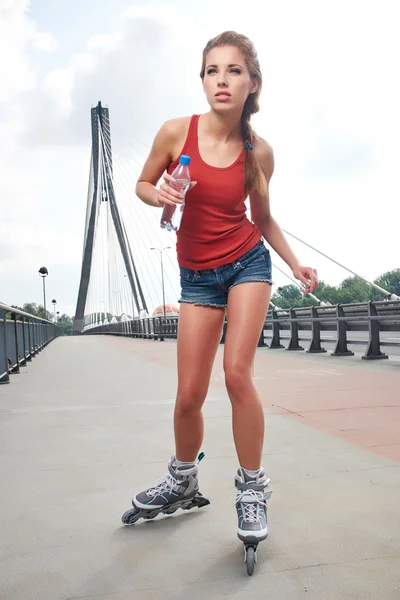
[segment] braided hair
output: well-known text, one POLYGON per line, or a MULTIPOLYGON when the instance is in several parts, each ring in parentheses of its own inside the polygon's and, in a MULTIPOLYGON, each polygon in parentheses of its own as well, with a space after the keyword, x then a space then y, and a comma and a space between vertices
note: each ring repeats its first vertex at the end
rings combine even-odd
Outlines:
POLYGON ((254 93, 250 93, 246 100, 241 117, 241 131, 244 147, 246 149, 245 160, 245 192, 247 196, 251 191, 256 191, 262 194, 266 192, 266 182, 265 177, 254 153, 253 148, 253 144, 257 137, 250 123, 251 116, 259 111, 259 98, 262 87, 262 75, 256 51, 252 42, 245 36, 232 31, 227 31, 210 40, 204 48, 200 76, 203 80, 205 74, 206 58, 209 51, 217 47, 224 46, 236 46, 242 53, 251 77, 259 83, 257 89, 254 93))

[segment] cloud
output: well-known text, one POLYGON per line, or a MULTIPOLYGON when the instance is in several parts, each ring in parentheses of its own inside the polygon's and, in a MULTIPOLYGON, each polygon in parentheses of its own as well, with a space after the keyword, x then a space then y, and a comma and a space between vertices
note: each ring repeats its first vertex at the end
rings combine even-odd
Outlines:
MULTIPOLYGON (((112 108, 111 118, 121 114, 120 123, 129 115, 130 127, 140 135, 147 134, 149 125, 156 117, 159 125, 166 119, 181 113, 177 107, 176 86, 172 83, 190 70, 188 53, 184 52, 185 46, 184 36, 177 36, 171 24, 171 14, 165 5, 136 6, 123 13, 109 34, 90 37, 84 51, 73 58, 67 68, 54 70, 46 76, 40 89, 26 94, 23 102, 26 127, 21 139, 23 143, 54 146, 61 145, 87 144, 89 133, 89 109, 100 100, 112 108), (174 64, 178 70, 174 77, 174 64)), ((190 105, 193 101, 191 86, 183 85, 179 84, 179 106, 190 105)))
POLYGON ((26 13, 30 3, 26 0, 13 0, 8 2, 4 2, 0 8, 0 54, 3 58, 0 62, 0 104, 6 104, 13 101, 22 91, 33 89, 37 83, 35 72, 32 65, 32 53, 41 52, 52 52, 56 47, 56 43, 50 32, 40 32, 34 23, 28 18, 26 13))

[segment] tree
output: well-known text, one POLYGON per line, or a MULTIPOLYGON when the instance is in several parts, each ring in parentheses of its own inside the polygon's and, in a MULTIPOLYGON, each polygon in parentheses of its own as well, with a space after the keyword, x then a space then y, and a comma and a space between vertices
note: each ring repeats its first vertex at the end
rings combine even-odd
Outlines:
POLYGON ((56 324, 61 328, 64 334, 68 336, 72 335, 73 327, 73 321, 68 315, 64 314, 59 317, 59 318, 56 324))
POLYGON ((396 269, 387 272, 381 275, 375 282, 383 288, 392 293, 400 296, 400 268, 396 269))
POLYGON ((21 307, 13 306, 13 307, 35 316, 42 318, 45 318, 51 321, 53 316, 52 313, 47 310, 46 311, 46 316, 44 317, 44 309, 43 305, 38 305, 35 303, 26 303, 21 307))
MULTIPOLYGON (((324 302, 328 302, 333 305, 340 304, 345 304, 383 300, 385 296, 358 276, 352 276, 343 280, 339 286, 329 286, 324 281, 320 281, 318 288, 314 291, 314 295, 320 300, 324 302)), ((278 288, 276 293, 271 298, 272 302, 281 308, 298 308, 317 304, 311 297, 302 295, 299 289, 294 285, 288 285, 278 288)), ((390 292, 400 296, 400 268, 384 273, 375 280, 378 285, 390 292)))
POLYGON ((278 288, 276 293, 271 298, 272 302, 281 308, 288 308, 296 306, 296 307, 301 306, 302 300, 302 295, 298 287, 294 285, 287 285, 278 288))
POLYGON ((43 307, 40 307, 40 310, 36 303, 25 303, 22 308, 23 311, 36 316, 43 318, 43 307))
POLYGON ((343 280, 338 289, 338 301, 343 304, 346 304, 360 302, 369 302, 372 298, 372 287, 359 277, 353 276, 343 280))
POLYGON ((324 281, 320 281, 317 289, 314 293, 315 296, 322 301, 330 304, 335 305, 339 302, 338 298, 339 296, 337 287, 328 285, 324 281))
MULTIPOLYGON (((24 303, 23 306, 11 305, 12 308, 25 312, 29 314, 41 318, 45 318, 43 317, 44 311, 44 307, 35 303, 24 303)), ((46 310, 46 319, 49 321, 53 321, 53 315, 50 311, 46 310)), ((8 313, 7 318, 10 318, 11 313, 8 313)))

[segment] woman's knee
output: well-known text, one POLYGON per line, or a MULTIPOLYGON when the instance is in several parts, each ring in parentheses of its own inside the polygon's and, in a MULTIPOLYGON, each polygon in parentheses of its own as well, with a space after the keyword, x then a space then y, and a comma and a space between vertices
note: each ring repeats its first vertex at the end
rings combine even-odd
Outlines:
POLYGON ((205 395, 203 391, 190 386, 186 386, 188 387, 178 388, 175 409, 176 413, 180 416, 192 415, 200 411, 205 399, 205 395))
POLYGON ((225 372, 225 382, 227 390, 229 394, 243 396, 248 388, 249 385, 252 385, 251 372, 251 367, 243 364, 234 364, 230 365, 226 365, 224 368, 225 372))

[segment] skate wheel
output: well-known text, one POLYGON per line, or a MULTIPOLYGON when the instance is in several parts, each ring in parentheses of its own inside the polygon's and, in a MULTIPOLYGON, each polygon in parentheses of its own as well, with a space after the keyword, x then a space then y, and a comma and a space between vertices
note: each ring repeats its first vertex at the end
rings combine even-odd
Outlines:
POLYGON ((122 517, 122 523, 129 526, 135 524, 136 522, 140 517, 140 512, 138 509, 134 508, 125 512, 122 517))
POLYGON ((256 560, 256 554, 254 546, 250 546, 246 548, 245 552, 246 554, 245 559, 247 571, 247 573, 250 577, 253 573, 256 560))
POLYGON ((164 510, 163 513, 166 515, 171 515, 177 511, 179 509, 176 507, 172 507, 172 508, 164 510))

